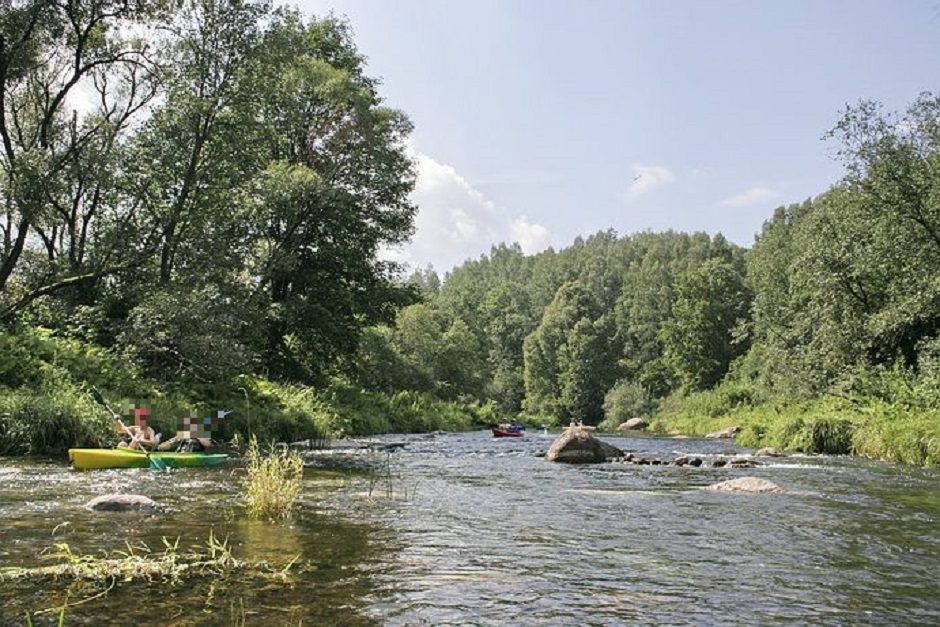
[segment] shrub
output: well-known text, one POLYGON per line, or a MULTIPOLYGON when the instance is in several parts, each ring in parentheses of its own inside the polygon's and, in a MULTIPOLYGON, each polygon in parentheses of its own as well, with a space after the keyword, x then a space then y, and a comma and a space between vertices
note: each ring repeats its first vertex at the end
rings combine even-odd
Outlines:
POLYGON ((87 396, 74 389, 66 387, 58 390, 44 391, 12 391, 0 395, 0 454, 60 454, 73 447, 95 447, 103 445, 112 439, 110 421, 99 407, 93 404, 87 396))
POLYGON ((603 403, 605 418, 605 425, 614 428, 624 421, 634 417, 646 417, 655 409, 655 402, 646 388, 638 382, 627 380, 620 380, 607 393, 603 403))
POLYGON ((272 520, 280 520, 289 516, 302 492, 303 462, 299 454, 288 449, 274 450, 267 457, 261 454, 256 437, 251 436, 246 454, 246 467, 247 473, 244 485, 248 515, 253 518, 272 520))

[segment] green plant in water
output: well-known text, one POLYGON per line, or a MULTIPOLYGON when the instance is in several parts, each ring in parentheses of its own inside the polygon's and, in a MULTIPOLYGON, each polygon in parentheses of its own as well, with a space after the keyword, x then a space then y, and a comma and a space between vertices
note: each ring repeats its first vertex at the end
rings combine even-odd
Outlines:
POLYGON ((246 467, 247 473, 244 486, 248 513, 250 517, 258 519, 279 520, 289 516, 302 492, 303 460, 299 454, 287 449, 275 450, 266 456, 262 455, 256 437, 251 437, 246 454, 246 467))

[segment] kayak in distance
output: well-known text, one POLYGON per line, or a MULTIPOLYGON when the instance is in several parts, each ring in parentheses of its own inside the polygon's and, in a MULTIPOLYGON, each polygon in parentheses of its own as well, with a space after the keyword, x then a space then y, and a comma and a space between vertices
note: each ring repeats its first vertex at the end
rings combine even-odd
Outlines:
POLYGON ((164 466, 171 468, 180 468, 214 466, 222 463, 228 458, 228 454, 216 454, 193 452, 155 452, 148 455, 142 451, 134 449, 117 448, 115 449, 69 449, 68 453, 70 461, 75 469, 82 470, 122 468, 146 468, 151 467, 151 458, 164 466))
POLYGON ((492 433, 494 437, 522 437, 525 433, 525 427, 520 423, 514 421, 510 423, 505 423, 491 427, 492 433))

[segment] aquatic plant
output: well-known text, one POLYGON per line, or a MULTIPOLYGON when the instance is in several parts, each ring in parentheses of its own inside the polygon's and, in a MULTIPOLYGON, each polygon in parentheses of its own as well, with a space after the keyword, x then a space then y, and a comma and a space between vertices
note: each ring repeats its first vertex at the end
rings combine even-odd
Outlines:
POLYGON ((186 577, 197 575, 218 574, 243 568, 249 565, 234 558, 226 540, 220 540, 211 532, 204 548, 185 552, 181 551, 179 537, 173 543, 163 537, 164 551, 156 552, 142 542, 135 544, 125 541, 125 548, 102 555, 77 553, 68 543, 58 543, 43 552, 43 559, 57 563, 35 567, 0 567, 0 581, 24 579, 63 579, 106 581, 126 581, 180 580, 186 577))
POLYGON ((236 559, 233 555, 227 539, 219 539, 211 530, 206 545, 186 551, 181 549, 179 538, 172 542, 163 537, 163 551, 153 551, 143 541, 133 544, 125 541, 125 548, 100 555, 78 553, 68 543, 58 543, 43 552, 43 558, 57 563, 35 567, 0 567, 0 582, 26 580, 32 582, 61 581, 89 582, 99 587, 94 594, 76 601, 65 600, 63 604, 26 614, 26 624, 32 624, 33 617, 58 612, 59 624, 63 622, 66 609, 84 604, 107 595, 119 583, 162 581, 176 583, 191 578, 225 576, 236 572, 273 581, 286 581, 288 573, 298 560, 299 555, 282 567, 276 567, 264 562, 250 562, 236 559))
POLYGON ((303 461, 299 454, 286 448, 272 450, 268 455, 263 455, 258 444, 256 437, 251 436, 245 457, 247 475, 243 483, 248 513, 251 518, 274 520, 287 518, 291 513, 302 492, 303 461))

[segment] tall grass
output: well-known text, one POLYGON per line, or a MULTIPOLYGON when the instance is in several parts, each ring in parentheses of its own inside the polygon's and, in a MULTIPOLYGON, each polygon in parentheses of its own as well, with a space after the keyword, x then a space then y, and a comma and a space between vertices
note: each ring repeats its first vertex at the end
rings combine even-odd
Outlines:
POLYGON ((113 438, 110 422, 101 409, 79 391, 67 387, 56 390, 30 390, 0 391, 0 454, 26 454, 37 455, 62 453, 71 447, 92 446, 101 446, 113 438))
POLYGON ((757 393, 742 393, 741 384, 735 384, 730 392, 726 383, 713 390, 684 397, 678 395, 667 399, 654 419, 653 428, 660 433, 674 432, 699 436, 731 426, 741 427, 736 443, 755 448, 771 446, 784 450, 810 453, 853 454, 878 459, 922 465, 940 465, 940 410, 932 409, 913 403, 900 403, 895 399, 888 401, 868 396, 844 397, 832 396, 807 400, 797 400, 785 398, 766 398, 757 393))
POLYGON ((244 483, 245 497, 249 516, 256 519, 279 520, 289 517, 302 492, 303 462, 299 454, 288 449, 275 450, 266 456, 261 453, 256 437, 251 436, 245 458, 247 474, 244 483))

